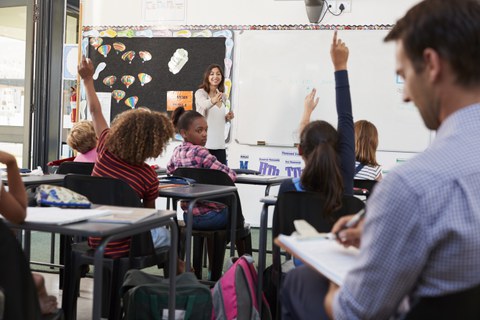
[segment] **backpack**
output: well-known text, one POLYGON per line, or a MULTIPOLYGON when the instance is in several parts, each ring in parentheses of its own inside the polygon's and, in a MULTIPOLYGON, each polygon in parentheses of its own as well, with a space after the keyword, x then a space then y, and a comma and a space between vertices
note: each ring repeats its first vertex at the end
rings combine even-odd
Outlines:
POLYGON ((258 311, 258 303, 256 294, 258 282, 257 279, 257 272, 253 264, 254 260, 251 256, 245 255, 239 258, 232 258, 233 264, 217 282, 212 290, 214 313, 212 319, 221 319, 229 320, 236 319, 240 320, 261 319, 271 319, 270 309, 268 303, 262 293, 262 317, 258 311))
MULTIPOLYGON (((139 270, 130 270, 126 273, 121 290, 121 295, 123 298, 123 305, 125 313, 124 319, 130 320, 167 319, 168 312, 169 284, 169 279, 165 279, 159 276, 151 275, 139 270)), ((175 319, 202 320, 210 320, 212 316, 212 299, 210 290, 207 286, 200 284, 196 277, 193 273, 187 272, 176 276, 176 302, 175 319)))

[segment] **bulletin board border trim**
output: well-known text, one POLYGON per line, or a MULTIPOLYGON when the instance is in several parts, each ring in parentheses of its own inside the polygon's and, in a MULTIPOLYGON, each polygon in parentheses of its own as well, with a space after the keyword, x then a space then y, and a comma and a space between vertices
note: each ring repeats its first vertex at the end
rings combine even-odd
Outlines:
POLYGON ((84 26, 82 29, 83 32, 94 31, 103 32, 107 33, 110 29, 112 35, 118 32, 125 32, 129 30, 133 31, 133 36, 137 37, 142 36, 167 36, 169 30, 172 32, 172 36, 175 31, 188 30, 194 31, 207 30, 217 31, 218 30, 261 30, 391 30, 394 25, 386 24, 356 25, 329 25, 306 24, 302 25, 169 25, 133 26, 84 26), (146 30, 157 31, 165 31, 165 34, 159 33, 159 35, 141 33, 146 30))

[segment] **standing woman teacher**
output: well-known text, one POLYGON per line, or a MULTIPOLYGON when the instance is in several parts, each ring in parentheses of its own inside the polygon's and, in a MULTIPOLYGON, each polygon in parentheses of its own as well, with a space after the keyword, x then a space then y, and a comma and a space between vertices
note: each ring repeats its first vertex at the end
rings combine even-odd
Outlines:
POLYGON ((233 112, 226 112, 225 104, 227 97, 224 91, 224 75, 221 67, 215 64, 211 64, 204 73, 203 82, 195 93, 196 110, 207 119, 208 129, 208 134, 207 141, 205 146, 209 151, 213 155, 222 163, 226 165, 227 163, 225 147, 225 126, 226 122, 234 118, 233 112))

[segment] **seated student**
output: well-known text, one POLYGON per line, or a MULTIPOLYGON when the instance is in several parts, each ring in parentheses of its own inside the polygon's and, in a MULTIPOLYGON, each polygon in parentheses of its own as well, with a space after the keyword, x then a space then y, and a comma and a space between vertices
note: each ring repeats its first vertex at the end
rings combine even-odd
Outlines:
POLYGON ((331 56, 335 71, 335 75, 337 98, 336 104, 338 117, 338 131, 325 121, 314 121, 309 123, 311 114, 318 103, 318 98, 315 99, 315 89, 305 98, 304 111, 300 125, 301 129, 299 151, 305 163, 301 177, 283 182, 280 187, 279 194, 288 191, 312 191, 321 193, 327 197, 327 211, 333 211, 341 206, 342 194, 353 195, 354 157, 354 135, 352 111, 347 69, 348 49, 340 39, 337 40, 337 35, 335 31, 331 50, 331 56))
MULTIPOLYGON (((195 111, 185 111, 183 107, 178 107, 173 114, 173 123, 184 140, 182 144, 176 147, 170 160, 167 165, 167 173, 172 174, 178 167, 185 167, 204 168, 220 170, 228 174, 233 182, 236 178, 236 173, 227 166, 221 163, 204 147, 207 140, 207 132, 208 126, 205 118, 199 113, 195 111)), ((228 220, 228 208, 223 204, 217 202, 199 201, 193 211, 193 228, 201 230, 213 230, 225 228, 228 220)), ((186 213, 188 206, 188 202, 182 202, 182 208, 186 213)), ((184 214, 184 219, 186 218, 186 214, 184 214)))
POLYGON ((355 174, 354 179, 365 180, 376 180, 378 181, 382 179, 381 167, 376 160, 376 152, 378 145, 378 132, 374 124, 365 120, 360 120, 355 122, 354 129, 355 127, 355 156, 356 160, 355 167, 355 174))
MULTIPOLYGON (((326 121, 310 121, 311 114, 318 104, 319 98, 315 98, 316 91, 315 89, 305 98, 304 111, 300 125, 301 132, 300 137, 299 152, 305 164, 301 176, 283 182, 280 187, 279 194, 288 191, 308 191, 317 192, 325 196, 325 205, 324 212, 326 217, 330 217, 332 213, 341 207, 343 194, 352 194, 353 187, 354 139, 353 120, 348 78, 346 67, 348 59, 348 49, 342 41, 338 39, 335 31, 331 51, 331 57, 334 65, 337 95, 338 131, 326 121)), ((300 260, 294 259, 295 266, 301 265, 300 260)))
POLYGON ((76 156, 74 161, 79 162, 95 162, 97 157, 97 152, 96 148, 97 142, 97 138, 92 121, 83 120, 74 124, 67 139, 67 143, 73 150, 77 152, 76 156))
MULTIPOLYGON (((129 184, 143 201, 144 206, 148 208, 155 208, 155 201, 158 196, 159 183, 156 172, 144 161, 149 158, 156 158, 162 153, 167 143, 173 135, 173 127, 168 117, 161 113, 148 110, 144 108, 129 110, 118 115, 109 127, 102 113, 101 106, 95 91, 93 79, 94 70, 92 61, 83 57, 78 69, 78 73, 84 81, 89 109, 93 122, 93 126, 98 137, 97 158, 92 175, 117 178, 122 180, 129 184)), ((111 257, 119 257, 128 255, 130 247, 130 237, 109 242, 105 249, 105 255, 111 257)), ((152 230, 152 238, 155 247, 165 246, 169 244, 169 232, 164 228, 157 228, 152 230)), ((90 237, 89 244, 93 247, 99 246, 100 238, 90 237)))
MULTIPOLYGON (((2 180, 0 180, 0 212, 3 216, 5 218, 11 222, 18 224, 22 223, 26 219, 27 197, 26 193, 17 165, 16 160, 13 155, 0 151, 0 163, 5 164, 8 178, 8 192, 3 185, 2 180)), ((46 290, 43 275, 31 273, 32 275, 38 295, 40 307, 42 314, 49 314, 55 312, 57 308, 57 300, 55 296, 48 295, 46 290)), ((1 257, 4 259, 8 259, 8 257, 1 257)), ((5 261, 1 263, 6 263, 5 261)))

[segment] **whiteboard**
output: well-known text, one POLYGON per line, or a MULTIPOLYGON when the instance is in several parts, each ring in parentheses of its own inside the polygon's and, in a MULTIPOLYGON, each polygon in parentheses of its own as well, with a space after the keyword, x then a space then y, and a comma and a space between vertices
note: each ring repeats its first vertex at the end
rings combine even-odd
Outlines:
MULTIPOLYGON (((324 119, 336 127, 337 123, 335 104, 334 72, 329 53, 333 32, 329 30, 248 30, 238 34, 236 39, 237 49, 235 53, 236 63, 234 77, 236 88, 233 100, 236 118, 235 133, 236 141, 242 144, 255 145, 263 143, 274 146, 292 146, 298 142, 298 127, 303 109, 304 97, 315 87, 320 101, 311 119, 324 119)), ((403 83, 395 72, 395 46, 391 43, 383 43, 387 30, 341 30, 338 37, 345 41, 350 51, 348 65, 354 120, 366 119, 374 123, 379 132, 379 150, 403 152, 421 152, 430 144, 430 132, 425 127, 417 109, 413 104, 402 102, 403 83)))

